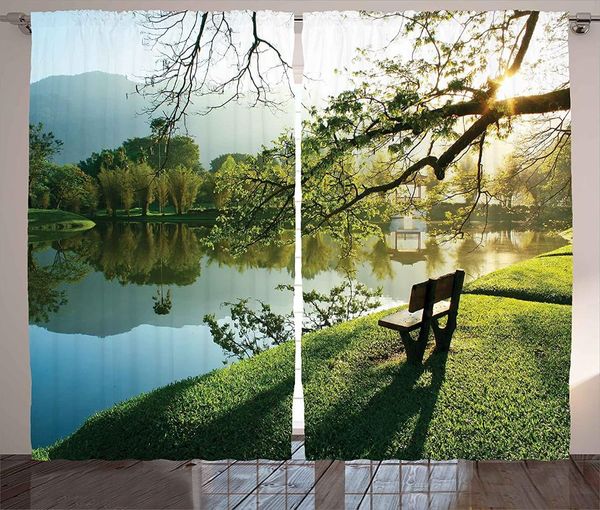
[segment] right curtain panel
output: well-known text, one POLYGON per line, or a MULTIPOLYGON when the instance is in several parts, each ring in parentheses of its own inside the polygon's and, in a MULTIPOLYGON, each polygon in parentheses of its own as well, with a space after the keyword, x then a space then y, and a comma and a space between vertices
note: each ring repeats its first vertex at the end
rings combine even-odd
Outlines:
POLYGON ((313 13, 304 15, 304 115, 302 141, 303 363, 307 456, 314 459, 557 459, 569 456, 569 411, 568 392, 571 334, 572 240, 571 220, 570 109, 566 13, 523 11, 441 12, 348 12, 313 13))

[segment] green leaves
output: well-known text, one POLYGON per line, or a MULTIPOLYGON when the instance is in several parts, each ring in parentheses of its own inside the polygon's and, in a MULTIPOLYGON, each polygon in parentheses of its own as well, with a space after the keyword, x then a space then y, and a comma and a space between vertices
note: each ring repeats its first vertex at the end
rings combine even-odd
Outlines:
MULTIPOLYGON (((293 339, 294 327, 293 314, 283 315, 273 313, 269 305, 259 300, 252 301, 247 298, 231 302, 226 302, 221 305, 229 308, 229 321, 220 324, 213 313, 205 315, 203 321, 210 328, 213 339, 229 356, 241 359, 248 358, 265 350, 293 339)), ((380 306, 381 288, 371 289, 349 278, 341 284, 332 288, 327 295, 314 290, 303 292, 305 322, 303 326, 304 331, 314 331, 342 323, 362 315, 380 306)), ((294 292, 293 285, 278 285, 275 290, 294 292)))
POLYGON ((191 208, 195 201, 200 187, 202 183, 202 178, 200 175, 189 168, 180 165, 171 169, 166 173, 169 186, 169 192, 170 198, 176 210, 176 214, 184 214, 191 208))
POLYGON ((382 288, 370 289, 365 285, 348 277, 344 282, 331 288, 328 295, 315 290, 303 292, 304 310, 305 323, 303 328, 305 332, 314 331, 339 324, 363 315, 382 305, 379 299, 382 295, 382 288))
POLYGON ((203 321, 210 329, 213 337, 213 341, 219 345, 229 357, 234 357, 240 359, 251 357, 275 345, 279 345, 292 339, 294 330, 293 319, 291 315, 286 316, 273 313, 269 305, 256 299, 256 306, 250 306, 250 299, 239 299, 235 302, 226 302, 222 305, 229 307, 229 316, 230 322, 219 324, 214 314, 205 315, 203 321))
POLYGON ((33 189, 36 185, 41 173, 56 154, 59 153, 63 145, 62 141, 57 139, 52 132, 45 132, 42 122, 35 125, 29 124, 29 192, 31 197, 33 189))
POLYGON ((284 133, 272 149, 265 149, 257 155, 236 161, 233 156, 227 157, 215 175, 215 198, 219 212, 216 225, 210 233, 212 242, 225 244, 233 255, 238 255, 256 244, 262 245, 283 244, 289 241, 286 232, 294 228, 294 141, 291 133, 284 133))

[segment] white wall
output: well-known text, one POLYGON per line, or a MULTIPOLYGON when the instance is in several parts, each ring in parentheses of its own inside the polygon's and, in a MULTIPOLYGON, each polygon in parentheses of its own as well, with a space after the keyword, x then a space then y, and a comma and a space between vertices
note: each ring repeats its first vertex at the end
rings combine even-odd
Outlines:
POLYGON ((599 325, 600 303, 599 275, 600 259, 599 247, 600 243, 600 35, 600 25, 584 36, 571 33, 569 44, 570 59, 572 116, 572 190, 574 237, 574 266, 572 347, 570 381, 571 425, 571 453, 600 453, 600 329, 599 325))
POLYGON ((29 424, 30 388, 27 295, 27 213, 28 155, 29 65, 31 38, 22 34, 16 27, 0 23, 0 254, 0 453, 24 453, 30 451, 29 424))
MULTIPOLYGON (((26 453, 30 451, 29 411, 30 405, 29 355, 27 330, 26 243, 29 77, 30 39, 15 27, 0 22, 0 453, 26 453)), ((572 453, 600 453, 600 261, 600 22, 585 36, 570 36, 573 133, 573 187, 575 247, 573 335, 571 378, 572 453)), ((305 11, 344 9, 398 10, 475 9, 532 9, 600 13, 600 0, 294 0, 2 0, 0 12, 75 9, 131 10, 136 9, 173 9, 222 10, 236 8, 305 11)))

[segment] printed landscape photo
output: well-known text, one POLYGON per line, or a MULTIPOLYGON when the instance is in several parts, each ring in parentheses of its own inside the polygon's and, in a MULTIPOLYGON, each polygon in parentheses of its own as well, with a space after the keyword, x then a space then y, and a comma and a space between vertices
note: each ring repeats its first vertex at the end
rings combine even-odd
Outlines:
POLYGON ((534 11, 445 12, 340 12, 303 14, 303 87, 293 87, 294 15, 274 12, 79 12, 35 13, 31 79, 28 270, 32 391, 32 441, 36 458, 107 459, 286 459, 291 453, 294 353, 295 98, 301 101, 302 275, 302 379, 304 388, 306 456, 312 459, 556 459, 568 456, 572 262, 570 108, 566 14, 534 11), (68 26, 86 26, 75 47, 68 26))
POLYGON ((294 160, 292 154, 269 153, 278 139, 287 140, 293 121, 293 100, 288 83, 288 68, 263 72, 261 66, 291 56, 287 36, 294 24, 289 14, 215 13, 104 12, 82 11, 35 14, 32 66, 30 147, 29 274, 30 332, 32 377, 32 442, 39 458, 287 458, 290 454, 294 359, 291 286, 294 268, 293 207, 282 218, 277 230, 263 240, 252 237, 252 222, 267 224, 269 214, 255 218, 278 203, 267 199, 253 211, 247 199, 263 192, 252 180, 256 174, 272 175, 293 186, 294 160), (214 40, 199 48, 197 78, 202 69, 209 69, 210 88, 191 91, 195 104, 183 115, 173 111, 172 90, 184 86, 171 71, 187 64, 188 41, 169 25, 181 25, 193 39, 202 19, 214 40), (255 25, 262 27, 281 54, 251 56, 246 79, 236 75, 244 60, 230 50, 248 45, 255 25), (72 55, 68 26, 86 26, 81 45, 72 55), (216 80, 227 79, 231 72, 239 85, 220 90, 216 80), (259 89, 252 89, 254 75, 261 72, 259 89), (222 22, 230 23, 232 35, 221 31, 222 22), (222 64, 216 71, 206 57, 222 64))
POLYGON ((305 115, 302 162, 303 289, 306 315, 302 350, 307 456, 312 459, 555 459, 569 456, 568 382, 570 361, 572 260, 571 231, 570 108, 566 14, 527 11, 442 12, 316 13, 304 18, 304 39, 313 43, 305 49, 305 115), (326 57, 310 58, 317 47, 333 48, 326 57), (425 285, 433 285, 430 306, 428 313, 425 285))

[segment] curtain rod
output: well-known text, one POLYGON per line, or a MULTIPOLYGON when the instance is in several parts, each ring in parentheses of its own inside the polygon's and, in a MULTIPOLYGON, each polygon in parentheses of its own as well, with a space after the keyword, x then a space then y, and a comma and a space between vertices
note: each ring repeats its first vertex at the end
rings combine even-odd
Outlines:
MULTIPOLYGON (((570 29, 577 34, 585 34, 589 31, 591 23, 600 21, 600 15, 593 15, 589 12, 585 13, 581 12, 569 17, 570 29)), ((11 12, 4 15, 0 15, 0 22, 7 22, 19 27, 22 33, 30 36, 32 32, 31 27, 31 17, 27 14, 15 12, 11 12)), ((297 24, 302 22, 302 13, 295 13, 294 20, 297 24)))
POLYGON ((570 27, 573 32, 577 34, 585 34, 589 31, 591 23, 600 21, 600 15, 593 15, 588 12, 581 12, 569 17, 570 27))
MULTIPOLYGON (((18 26, 22 33, 28 35, 32 35, 31 22, 31 16, 24 13, 16 12, 11 12, 4 15, 0 14, 0 22, 7 22, 16 26, 18 26)), ((303 19, 302 13, 294 13, 294 23, 302 23, 303 19)))
POLYGON ((4 15, 0 15, 0 22, 7 22, 14 25, 18 26, 21 32, 27 35, 31 35, 31 20, 30 16, 23 13, 12 12, 4 15))

